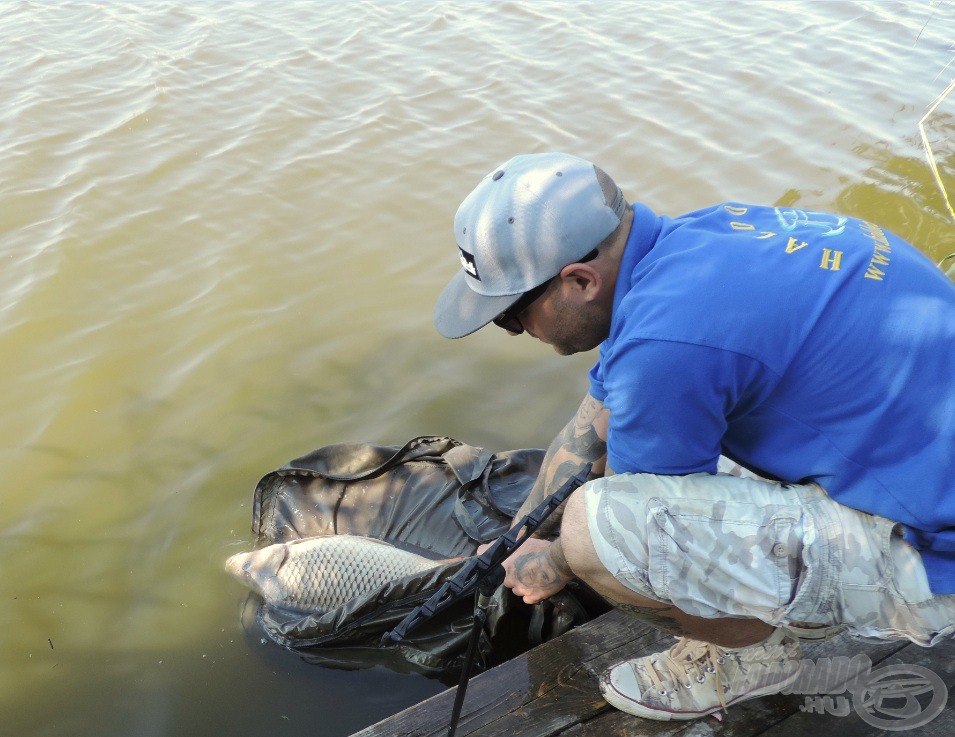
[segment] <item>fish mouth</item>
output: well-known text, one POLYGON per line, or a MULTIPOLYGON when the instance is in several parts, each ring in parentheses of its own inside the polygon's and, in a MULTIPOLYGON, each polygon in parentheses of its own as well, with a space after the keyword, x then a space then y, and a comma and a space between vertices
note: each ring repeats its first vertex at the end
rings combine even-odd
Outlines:
POLYGON ((230 573, 235 573, 236 570, 242 566, 239 563, 239 559, 243 557, 247 553, 239 553, 231 556, 225 561, 225 570, 230 573))
POLYGON ((243 582, 249 576, 248 569, 249 569, 251 553, 247 552, 243 552, 230 556, 225 563, 225 570, 234 577, 243 582))
POLYGON ((276 544, 268 547, 251 551, 238 553, 231 556, 225 561, 225 570, 239 582, 264 598, 285 595, 284 587, 276 575, 287 558, 287 546, 283 544, 276 544))

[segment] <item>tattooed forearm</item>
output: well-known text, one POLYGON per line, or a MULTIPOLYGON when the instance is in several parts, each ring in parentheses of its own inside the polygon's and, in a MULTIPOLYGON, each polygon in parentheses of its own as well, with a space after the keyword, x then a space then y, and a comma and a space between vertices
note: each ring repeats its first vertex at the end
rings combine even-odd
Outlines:
MULTIPOLYGON (((551 444, 546 454, 538 477, 527 499, 516 516, 515 521, 530 511, 589 463, 593 464, 591 475, 595 478, 603 475, 606 464, 606 430, 609 414, 602 403, 587 394, 575 416, 564 428, 551 444)), ((557 510, 537 532, 535 536, 546 537, 553 533, 560 521, 561 511, 557 510)))
POLYGON ((594 419, 604 408, 602 402, 588 394, 582 401, 573 422, 574 426, 580 431, 585 431, 593 428, 594 419))
POLYGON ((598 435, 594 427, 590 426, 585 429, 581 430, 566 442, 564 446, 564 450, 581 458, 598 458, 604 455, 606 451, 606 443, 598 435))
MULTIPOLYGON (((550 477, 550 484, 545 489, 550 493, 560 487, 567 480, 579 473, 583 465, 587 462, 574 459, 568 459, 559 464, 550 477)), ((563 513, 564 505, 561 505, 549 516, 547 520, 538 527, 535 536, 545 538, 551 537, 559 529, 563 513)), ((590 478, 597 478, 599 474, 590 473, 590 478)), ((546 494, 540 494, 541 501, 546 498, 546 494)))
POLYGON ((615 605, 618 609, 643 620, 663 631, 681 637, 687 636, 685 628, 673 616, 674 612, 681 614, 676 608, 670 605, 663 605, 659 607, 639 606, 616 602, 615 605))

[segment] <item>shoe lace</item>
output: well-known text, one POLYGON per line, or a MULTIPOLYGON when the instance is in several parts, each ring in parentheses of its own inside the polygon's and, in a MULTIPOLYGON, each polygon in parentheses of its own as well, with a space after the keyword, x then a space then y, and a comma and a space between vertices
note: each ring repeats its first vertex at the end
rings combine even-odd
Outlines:
POLYGON ((719 666, 725 662, 723 649, 714 644, 687 638, 677 638, 677 643, 666 652, 655 655, 650 661, 650 667, 645 671, 655 689, 662 695, 666 695, 670 684, 674 684, 672 688, 691 688, 694 681, 700 684, 704 683, 708 675, 714 675, 717 695, 725 712, 727 707, 724 698, 719 666))

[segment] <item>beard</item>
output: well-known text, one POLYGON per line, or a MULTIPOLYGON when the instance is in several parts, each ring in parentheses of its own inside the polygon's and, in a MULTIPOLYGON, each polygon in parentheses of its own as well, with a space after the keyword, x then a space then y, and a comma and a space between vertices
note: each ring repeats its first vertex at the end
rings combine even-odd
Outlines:
POLYGON ((610 311, 603 308, 595 303, 590 303, 584 306, 573 305, 563 300, 555 301, 554 308, 553 331, 547 336, 547 341, 559 355, 570 355, 594 349, 609 336, 611 319, 610 311))

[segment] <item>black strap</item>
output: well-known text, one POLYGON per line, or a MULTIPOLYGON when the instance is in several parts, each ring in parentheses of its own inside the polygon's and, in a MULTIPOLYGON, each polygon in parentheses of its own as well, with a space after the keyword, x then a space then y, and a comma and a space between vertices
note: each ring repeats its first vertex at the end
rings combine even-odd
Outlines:
POLYGON ((500 576, 503 561, 528 539, 553 512, 566 501, 574 491, 589 480, 592 464, 587 464, 578 474, 570 479, 536 508, 514 525, 508 533, 494 541, 484 553, 471 559, 457 574, 443 584, 425 603, 416 608, 394 629, 386 633, 382 639, 382 645, 398 643, 419 625, 473 592, 484 579, 490 576, 500 576))

